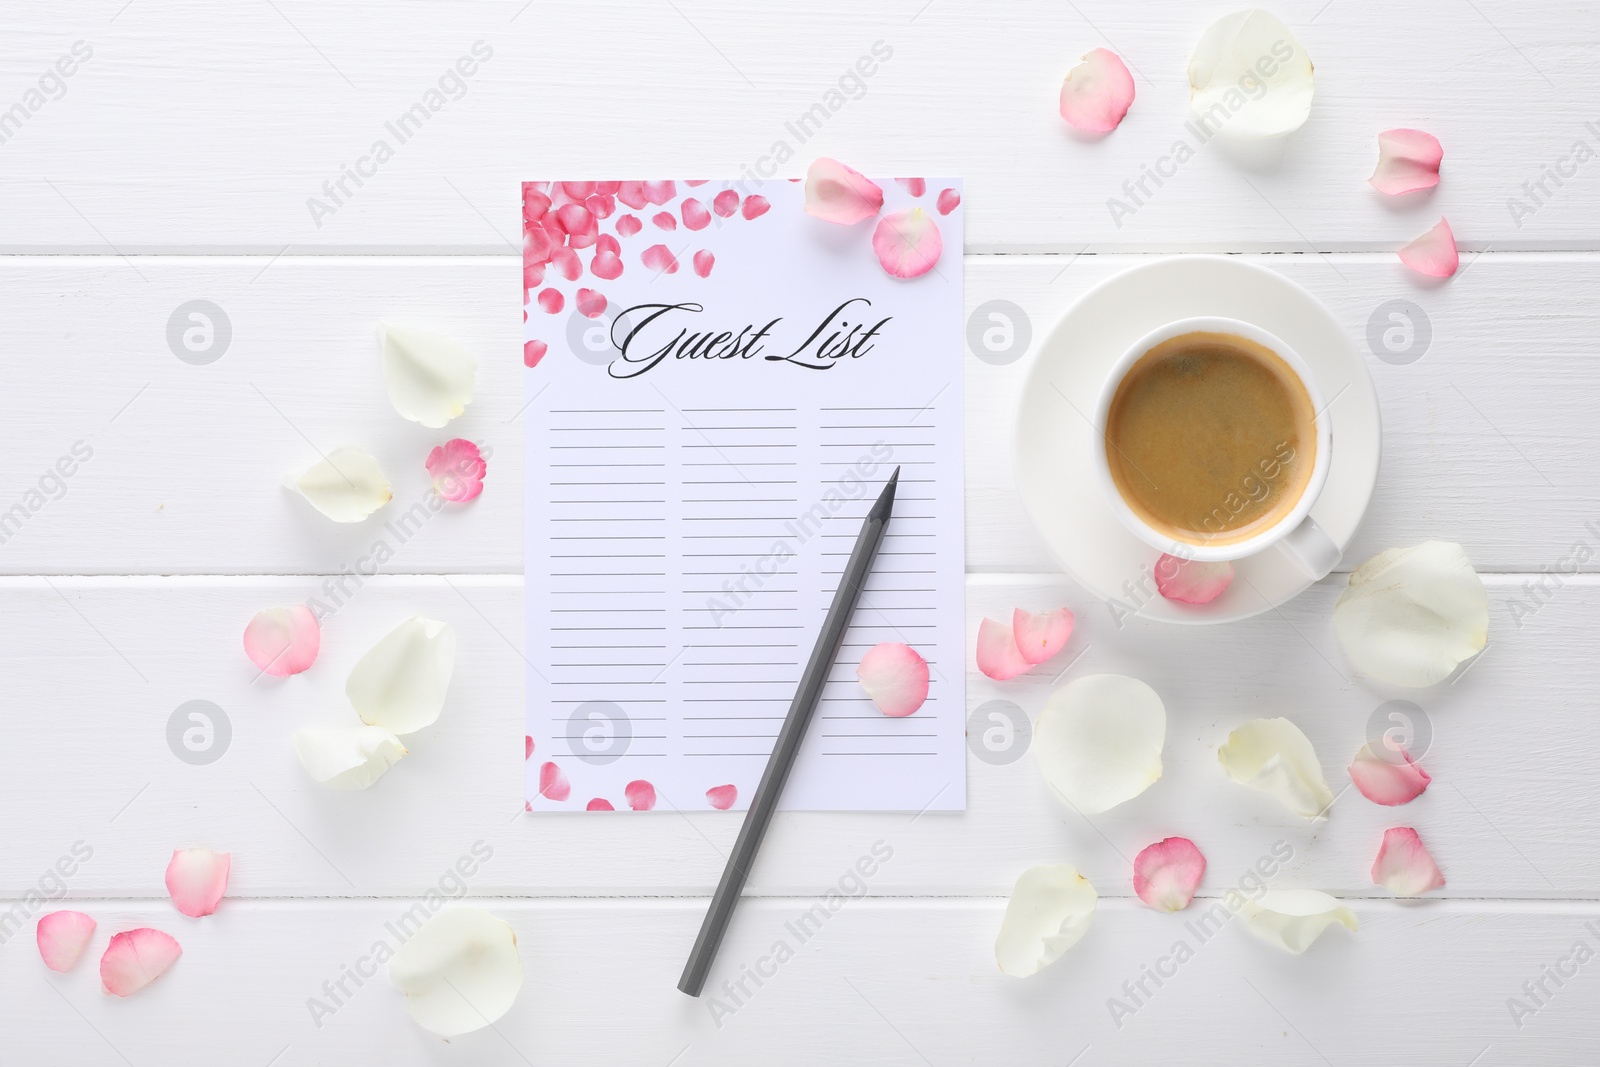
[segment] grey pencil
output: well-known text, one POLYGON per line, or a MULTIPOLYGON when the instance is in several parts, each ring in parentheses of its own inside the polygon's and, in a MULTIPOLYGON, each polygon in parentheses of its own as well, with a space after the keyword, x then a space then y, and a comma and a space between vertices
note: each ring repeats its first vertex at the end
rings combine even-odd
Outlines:
POLYGON ((782 792, 863 587, 870 571, 892 512, 899 471, 897 466, 863 523, 790 708, 786 716, 678 985, 686 995, 699 996, 782 792))

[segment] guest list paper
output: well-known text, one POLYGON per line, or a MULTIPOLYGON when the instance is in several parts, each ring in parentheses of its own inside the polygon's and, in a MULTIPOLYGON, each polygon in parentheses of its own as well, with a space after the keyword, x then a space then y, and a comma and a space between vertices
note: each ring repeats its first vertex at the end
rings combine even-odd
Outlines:
POLYGON ((895 467, 901 470, 893 516, 781 800, 786 810, 955 811, 965 807, 962 299, 962 214, 959 181, 884 179, 880 214, 848 227, 808 216, 801 182, 543 182, 524 185, 526 537, 527 797, 530 811, 745 809, 765 767, 866 512, 895 467), (855 676, 860 656, 879 642, 907 643, 929 662, 927 703, 902 719, 880 713, 855 676), (891 277, 873 247, 878 226, 919 233, 931 221, 944 250, 918 277, 891 277))

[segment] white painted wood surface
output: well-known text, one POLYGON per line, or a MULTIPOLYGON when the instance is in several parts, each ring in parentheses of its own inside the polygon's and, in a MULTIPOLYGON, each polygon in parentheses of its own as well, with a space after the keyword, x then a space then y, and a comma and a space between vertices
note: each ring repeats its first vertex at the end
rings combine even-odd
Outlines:
POLYGON ((265 3, 96 0, 22 7, 0 15, 0 112, 81 39, 94 53, 0 148, 0 335, 7 341, 0 435, 0 517, 20 503, 28 515, 0 529, 0 663, 10 735, 0 750, 0 933, 1 1061, 74 1063, 714 1064, 797 1063, 1593 1064, 1600 1056, 1596 963, 1550 979, 1579 941, 1600 951, 1600 863, 1596 856, 1600 578, 1562 574, 1576 544, 1600 553, 1594 359, 1600 216, 1590 161, 1557 188, 1543 175, 1581 140, 1600 149, 1595 13, 1563 3, 1278 4, 1318 66, 1314 117, 1275 160, 1246 160, 1210 145, 1117 227, 1106 202, 1186 134, 1184 62, 1201 28, 1232 6, 1219 3, 833 2, 781 9, 706 2, 265 3), (1053 805, 1030 762, 969 762, 970 811, 960 816, 781 815, 712 980, 740 980, 877 840, 895 856, 753 995, 692 1003, 673 989, 736 816, 521 818, 521 593, 516 181, 533 176, 739 174, 780 140, 796 152, 783 175, 826 153, 873 173, 960 172, 968 184, 967 308, 1011 300, 1040 336, 1071 301, 1142 254, 1211 248, 1257 256, 1323 298, 1360 344, 1379 305, 1402 298, 1423 309, 1433 340, 1414 363, 1371 361, 1386 419, 1382 483, 1344 569, 1383 548, 1438 536, 1466 544, 1491 592, 1491 646, 1453 686, 1395 694, 1353 675, 1330 628, 1338 574, 1275 614, 1210 631, 1127 625, 1057 574, 1011 489, 1009 415, 1028 363, 968 362, 968 635, 983 616, 1070 603, 1080 626, 1060 663, 1004 686, 968 671, 969 708, 1006 698, 1035 713, 1061 670, 1134 672, 1163 692, 1171 717, 1165 779, 1136 801, 1088 821, 1053 805), (253 610, 302 599, 369 553, 382 525, 333 527, 278 488, 280 477, 341 442, 366 444, 390 469, 400 510, 426 489, 419 456, 440 437, 397 419, 383 397, 372 326, 386 316, 445 329, 481 354, 480 398, 451 431, 493 445, 488 491, 474 506, 434 518, 326 624, 324 658, 308 676, 256 682, 237 641, 253 610), (445 717, 373 791, 345 796, 309 789, 286 745, 292 728, 343 716, 346 669, 394 621, 421 610, 460 627, 462 659, 445 717), (517 927, 529 981, 498 1028, 445 1043, 414 1028, 381 973, 338 1001, 326 991, 429 889, 480 900, 517 927), (1407 809, 1378 809, 1351 792, 1315 827, 1222 780, 1213 753, 1229 727, 1256 714, 1288 714, 1308 732, 1336 789, 1379 704, 1400 696, 1422 707, 1434 786, 1407 809), (1363 926, 1288 958, 1229 928, 1206 942, 1131 898, 1127 856, 1173 832, 1193 837, 1209 855, 1208 907, 1277 840, 1295 851, 1274 882, 1349 896, 1363 926), (91 960, 64 977, 45 971, 32 948, 33 893, 59 895, 48 870, 80 840, 94 851, 58 891, 101 920, 100 935, 145 922, 175 931, 187 953, 167 977, 127 1002, 101 995, 91 960), (997 973, 990 948, 1011 881, 1037 862, 1076 862, 1103 894, 1096 926, 1067 959, 1027 983, 997 973), (479 39, 494 50, 453 101, 319 227, 305 205, 479 39), (1104 44, 1135 65, 1139 98, 1124 127, 1100 143, 1075 139, 1054 114, 1059 79, 1079 54, 1104 44), (1445 141, 1445 182, 1415 204, 1385 203, 1365 185, 1379 129, 1416 124, 1445 141), (171 848, 201 842, 235 852, 234 899, 205 921, 174 915, 160 881, 171 848), (1450 885, 1416 906, 1390 901, 1366 876, 1382 828, 1415 824, 1444 866, 1450 885), (234 334, 220 361, 192 367, 167 349, 167 318, 192 298, 221 305, 234 334), (1391 253, 1442 213, 1468 252, 1463 273, 1444 286, 1419 285, 1391 253), (223 759, 191 767, 167 748, 168 717, 190 699, 217 703, 233 730, 223 759), (788 128, 881 40, 893 53, 804 143, 788 128), (1123 991, 1183 938, 1198 952, 1141 1005, 1123 991), (445 873, 478 840, 495 856, 460 888, 445 873), (80 440, 93 453, 59 483, 43 479, 80 440), (1138 1009, 1116 1026, 1111 996, 1138 1009), (338 1008, 315 1025, 310 997, 338 1008))

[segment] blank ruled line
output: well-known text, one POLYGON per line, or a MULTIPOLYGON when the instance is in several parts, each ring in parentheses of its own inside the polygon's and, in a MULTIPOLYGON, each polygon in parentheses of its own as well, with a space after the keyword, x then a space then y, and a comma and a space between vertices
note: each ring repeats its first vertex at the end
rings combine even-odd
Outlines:
POLYGON ((553 535, 550 540, 652 540, 657 541, 666 540, 665 535, 553 535))
POLYGON ((685 667, 741 667, 780 666, 793 666, 792 662, 788 661, 684 661, 685 667))
POLYGON ((663 608, 654 608, 632 607, 630 608, 581 608, 575 609, 555 608, 545 609, 552 614, 573 613, 581 614, 600 613, 665 613, 667 609, 663 608))
POLYGON ((686 716, 684 721, 766 721, 781 722, 785 716, 780 714, 765 716, 686 716))
POLYGON ((685 649, 706 648, 718 649, 733 648, 798 648, 796 643, 763 643, 759 644, 741 643, 732 644, 688 644, 684 646, 685 649))
MULTIPOLYGON (((685 594, 694 595, 708 594, 719 595, 731 595, 736 590, 720 589, 689 589, 681 591, 685 594)), ((791 589, 779 589, 761 588, 757 590, 748 591, 751 596, 756 593, 765 594, 796 594, 799 590, 791 589)), ((831 594, 832 590, 824 590, 823 591, 831 594)))
POLYGON ((577 590, 563 589, 554 589, 550 590, 551 595, 563 596, 574 595, 600 595, 604 596, 627 595, 639 595, 644 596, 665 595, 668 591, 664 589, 635 589, 606 590, 582 589, 577 590))
POLYGON ((614 648, 619 649, 646 650, 651 649, 665 649, 667 645, 643 644, 603 644, 599 645, 583 644, 552 644, 551 648, 568 650, 583 649, 595 649, 599 648, 610 649, 614 648))
POLYGON ((714 740, 737 739, 741 740, 756 739, 774 739, 777 734, 683 734, 684 740, 714 740))

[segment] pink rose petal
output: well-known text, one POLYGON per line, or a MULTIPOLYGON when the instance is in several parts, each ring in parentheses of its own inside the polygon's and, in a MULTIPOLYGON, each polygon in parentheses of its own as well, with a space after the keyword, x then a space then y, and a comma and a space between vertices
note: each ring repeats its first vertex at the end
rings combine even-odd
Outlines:
POLYGON ((625 787, 624 791, 627 802, 631 809, 637 811, 645 811, 652 810, 656 803, 656 791, 650 782, 641 779, 629 782, 625 787))
POLYGON ((1431 229, 1400 250, 1398 254, 1403 263, 1419 273, 1433 277, 1445 278, 1453 275, 1459 267, 1459 255, 1454 237, 1447 221, 1442 219, 1431 229))
POLYGON ((591 318, 597 318, 604 312, 607 306, 607 297, 595 290, 581 287, 576 293, 575 302, 578 311, 585 316, 591 318))
POLYGON ((660 273, 671 274, 676 273, 678 269, 678 262, 672 252, 663 243, 648 247, 643 253, 641 258, 645 266, 660 273))
POLYGON ((712 807, 718 810, 729 810, 737 799, 737 787, 731 784, 712 787, 706 791, 708 801, 712 807))
POLYGON ((1386 830, 1372 869, 1373 882, 1384 887, 1396 896, 1411 897, 1445 885, 1445 880, 1435 861, 1413 828, 1401 827, 1386 830))
POLYGON ((633 181, 622 181, 616 194, 617 199, 627 206, 636 210, 643 210, 650 202, 645 193, 643 182, 633 181))
POLYGON ((554 250, 551 255, 551 263, 562 275, 567 281, 575 281, 582 275, 582 263, 573 248, 562 247, 554 250))
POLYGON ((1111 131, 1118 126, 1131 106, 1135 95, 1134 81, 1125 64, 1117 55, 1104 48, 1097 48, 1083 57, 1083 61, 1069 72, 1062 86, 1059 104, 1062 118, 1074 126, 1085 131, 1102 133, 1111 131))
POLYGON ((741 213, 744 219, 752 220, 765 214, 771 208, 769 203, 763 196, 753 194, 744 198, 741 207, 741 213))
POLYGON ((674 181, 667 180, 665 181, 649 181, 642 183, 645 197, 650 204, 661 206, 665 205, 676 197, 676 186, 674 181))
MULTIPOLYGON (((542 285, 545 274, 544 263, 525 262, 523 272, 523 283, 525 291, 530 290, 542 285)), ((527 297, 525 292, 525 303, 527 297)))
POLYGON ((685 185, 692 188, 700 186, 708 183, 708 180, 701 179, 703 180, 685 180, 685 185))
POLYGON ((664 231, 674 231, 677 227, 677 218, 671 211, 661 211, 652 217, 652 223, 658 228, 664 231))
POLYGON ((702 278, 707 277, 712 270, 715 260, 714 256, 709 250, 700 250, 693 255, 693 267, 695 274, 702 278))
POLYGON ((1380 752, 1370 743, 1363 746, 1357 753, 1349 769, 1350 777, 1363 796, 1379 805, 1396 806, 1407 803, 1423 793, 1431 782, 1431 776, 1417 764, 1403 747, 1396 746, 1390 747, 1385 740, 1386 751, 1380 752))
POLYGON ((889 214, 879 221, 872 236, 872 246, 885 272, 896 278, 909 279, 921 276, 934 268, 942 253, 942 239, 935 221, 920 206, 889 214))
POLYGON ((610 801, 603 798, 592 798, 586 805, 585 811, 615 811, 614 806, 610 801))
POLYGON ((525 184, 523 196, 523 214, 525 225, 525 230, 531 229, 544 218, 551 205, 550 197, 525 184))
POLYGON ((619 190, 621 185, 621 181, 597 181, 595 184, 595 191, 600 194, 607 195, 615 195, 619 190))
POLYGON ((546 288, 538 294, 537 301, 542 310, 549 314, 557 314, 563 309, 565 301, 563 294, 555 288, 546 288))
POLYGON ((227 887, 231 866, 231 854, 214 852, 205 848, 187 848, 174 851, 165 875, 165 883, 174 905, 181 913, 191 917, 202 917, 214 913, 227 887))
POLYGON ((880 643, 868 650, 859 662, 856 673, 862 687, 881 712, 892 717, 903 717, 915 713, 926 700, 929 689, 929 668, 924 658, 909 646, 899 643, 880 643))
POLYGON ((1021 657, 1030 665, 1042 663, 1058 654, 1065 646, 1073 630, 1074 616, 1070 609, 1065 607, 1051 612, 1032 614, 1021 609, 1014 610, 1013 635, 1021 657))
POLYGON ((711 221, 711 213, 700 201, 694 198, 686 198, 681 206, 681 212, 684 226, 691 231, 697 231, 705 228, 711 221))
POLYGON ((88 946, 96 926, 95 920, 85 913, 62 909, 42 916, 36 925, 36 942, 41 956, 47 967, 58 972, 66 972, 74 967, 88 946))
POLYGON ((159 977, 181 956, 182 950, 174 938, 162 931, 149 928, 140 928, 113 935, 100 963, 102 985, 105 993, 124 997, 140 990, 159 977))
POLYGON ((1137 896, 1150 907, 1163 911, 1175 912, 1188 906, 1202 880, 1206 867, 1206 860, 1192 841, 1182 837, 1169 837, 1142 850, 1134 860, 1134 889, 1137 896))
POLYGON ((541 765, 539 776, 539 794, 551 800, 558 801, 566 801, 570 794, 570 785, 566 777, 557 764, 547 761, 541 765))
POLYGON ((545 342, 537 340, 531 340, 524 343, 524 366, 530 368, 536 367, 548 350, 548 346, 545 342))
POLYGON ((598 278, 605 280, 614 280, 622 275, 624 269, 624 265, 618 254, 610 251, 600 251, 593 257, 590 267, 592 273, 598 278))
POLYGON ((828 222, 844 225, 851 225, 878 214, 883 204, 883 191, 878 185, 853 169, 831 158, 820 157, 811 163, 807 171, 805 193, 805 209, 808 214, 828 222))
POLYGON ((919 198, 925 194, 926 188, 926 181, 922 178, 896 178, 896 182, 909 192, 912 197, 919 198))
POLYGON ((596 182, 561 182, 561 188, 573 200, 581 202, 596 191, 596 182))
POLYGON ((470 440, 456 438, 432 449, 426 459, 425 464, 435 489, 443 500, 458 503, 469 501, 481 495, 487 465, 478 446, 470 440))
POLYGON ((531 735, 525 735, 525 760, 530 759, 535 749, 535 743, 531 735))
POLYGON ((960 192, 953 188, 946 188, 939 193, 936 202, 936 206, 940 215, 949 215, 961 202, 960 192))
POLYGON ((314 614, 304 604, 289 607, 268 609, 254 615, 243 634, 243 646, 248 658, 263 673, 276 677, 285 677, 303 672, 313 665, 320 651, 320 627, 314 614))
POLYGON ((1023 657, 1017 645, 1012 628, 985 617, 981 622, 977 638, 976 661, 981 672, 992 679, 1004 681, 1027 671, 1030 665, 1023 657))
POLYGON ((618 218, 616 225, 617 233, 623 237, 630 237, 638 233, 642 228, 641 220, 630 214, 624 214, 618 218))
POLYGON ((524 250, 525 288, 530 288, 543 278, 543 265, 547 264, 557 245, 553 242, 542 226, 537 226, 528 232, 524 250), (538 276, 531 284, 525 279, 530 270, 538 270, 538 276))
POLYGON ((559 224, 568 236, 568 243, 572 249, 581 249, 593 245, 598 233, 596 220, 593 214, 581 204, 565 204, 557 209, 556 216, 559 224))
POLYGON ((717 215, 725 218, 734 215, 738 209, 740 197, 735 190, 729 189, 718 193, 713 199, 713 209, 717 215))
POLYGON ((1231 562, 1205 562, 1183 559, 1164 553, 1159 558, 1154 568, 1155 583, 1159 593, 1166 599, 1193 604, 1206 604, 1217 598, 1231 583, 1234 577, 1234 568, 1231 562))
POLYGON ((586 199, 585 205, 596 220, 604 220, 614 213, 616 204, 613 196, 596 193, 586 199))
POLYGON ((1442 159, 1442 146, 1436 137, 1421 130, 1398 128, 1379 133, 1380 156, 1377 166, 1368 183, 1385 195, 1395 195, 1436 186, 1439 181, 1439 169, 1442 159))
POLYGON ((540 226, 551 244, 552 248, 564 246, 568 236, 565 230, 561 225, 555 211, 550 211, 540 222, 540 226))
POLYGON ((621 250, 619 242, 615 236, 608 234, 602 234, 596 239, 595 250, 596 254, 607 253, 615 255, 620 255, 621 250))

